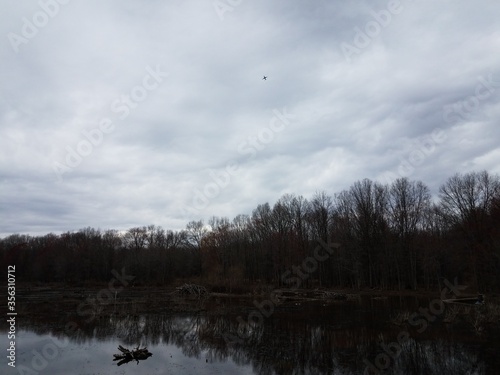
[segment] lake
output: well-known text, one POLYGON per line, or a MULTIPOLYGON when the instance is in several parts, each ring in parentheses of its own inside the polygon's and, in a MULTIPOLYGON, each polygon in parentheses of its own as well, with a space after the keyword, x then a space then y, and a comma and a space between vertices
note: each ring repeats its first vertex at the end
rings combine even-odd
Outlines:
MULTIPOLYGON (((16 369, 2 364, 0 374, 49 374, 53 375, 142 374, 198 375, 207 374, 255 375, 292 374, 416 374, 463 375, 498 374, 500 346, 499 334, 478 327, 466 317, 460 318, 460 312, 424 297, 375 297, 366 295, 345 301, 288 301, 274 305, 271 300, 243 298, 211 298, 205 301, 193 301, 185 312, 178 308, 173 310, 169 302, 158 301, 155 310, 133 303, 111 306, 92 315, 82 308, 72 310, 56 301, 31 303, 17 318, 16 347, 16 369), (119 345, 132 349, 146 346, 153 355, 145 360, 119 364, 112 359, 119 345)), ((4 347, 8 348, 6 322, 1 325, 4 347)))

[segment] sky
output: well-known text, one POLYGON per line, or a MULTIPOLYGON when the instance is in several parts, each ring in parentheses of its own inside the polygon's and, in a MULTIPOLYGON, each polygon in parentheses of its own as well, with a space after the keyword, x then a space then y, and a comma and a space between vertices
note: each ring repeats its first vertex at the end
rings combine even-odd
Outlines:
POLYGON ((184 229, 188 221, 248 214, 261 203, 274 204, 285 192, 311 198, 318 190, 333 195, 366 178, 388 184, 400 177, 423 181, 436 196, 440 185, 454 174, 485 170, 500 174, 500 10, 497 0, 390 1, 208 0, 133 1, 129 0, 45 0, 25 2, 5 1, 0 20, 0 237, 15 233, 38 235, 74 231, 86 227, 121 230, 152 224, 175 230, 184 229))

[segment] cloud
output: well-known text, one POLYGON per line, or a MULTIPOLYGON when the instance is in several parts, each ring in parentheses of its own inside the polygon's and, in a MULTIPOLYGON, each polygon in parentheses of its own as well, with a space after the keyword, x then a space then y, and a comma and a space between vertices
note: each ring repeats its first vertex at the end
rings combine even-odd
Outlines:
POLYGON ((409 178, 421 179, 435 191, 454 172, 485 169, 498 174, 500 95, 500 58, 491 52, 500 47, 496 16, 497 4, 492 0, 450 6, 451 2, 434 4, 400 0, 398 12, 391 12, 388 1, 364 1, 356 4, 320 1, 313 5, 295 1, 268 2, 260 0, 235 5, 220 18, 211 1, 151 1, 145 4, 128 1, 57 2, 59 8, 31 38, 25 38, 26 22, 44 22, 39 3, 10 3, 2 14, 0 47, 2 92, 0 99, 0 176, 2 187, 0 236, 12 233, 56 233, 88 226, 119 229, 152 223, 176 230, 190 221, 217 215, 232 216, 250 212, 258 203, 273 202, 286 192, 310 196, 318 189, 334 194, 363 178, 380 179, 414 160, 409 178), (202 210, 187 210, 197 195, 233 162, 239 169, 202 210), (166 74, 156 87, 140 95, 148 70, 158 68, 166 74), (276 112, 285 110, 294 116, 281 131, 273 131, 270 124, 276 112), (441 131, 445 139, 425 154, 422 143, 436 131, 441 131), (84 147, 90 132, 107 127, 113 128, 89 149, 84 147), (68 154, 79 149, 84 153, 74 167, 67 166, 68 154), (11 32, 28 40, 13 49, 11 32), (342 44, 350 44, 358 50, 347 58, 342 44), (54 170, 54 165, 66 165, 61 182, 54 170), (355 44, 365 32, 365 47, 355 44), (116 110, 128 100, 128 112, 116 110), (260 143, 251 145, 252 136, 260 143))

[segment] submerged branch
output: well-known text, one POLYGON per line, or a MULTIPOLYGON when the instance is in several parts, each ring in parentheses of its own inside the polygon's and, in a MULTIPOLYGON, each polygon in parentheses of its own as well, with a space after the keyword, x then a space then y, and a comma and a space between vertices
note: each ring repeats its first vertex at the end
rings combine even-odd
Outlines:
POLYGON ((146 347, 142 348, 136 347, 135 350, 130 350, 120 345, 119 344, 118 349, 123 354, 114 354, 114 361, 119 360, 118 366, 123 365, 121 364, 127 363, 133 360, 136 360, 138 365, 139 360, 144 360, 153 355, 149 352, 146 347))

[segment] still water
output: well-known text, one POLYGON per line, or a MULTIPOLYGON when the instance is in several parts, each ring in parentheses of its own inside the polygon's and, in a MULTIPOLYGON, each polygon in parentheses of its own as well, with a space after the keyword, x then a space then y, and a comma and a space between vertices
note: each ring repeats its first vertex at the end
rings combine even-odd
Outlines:
MULTIPOLYGON (((497 334, 487 331, 477 332, 465 321, 447 323, 448 311, 443 311, 424 319, 422 314, 415 316, 413 325, 408 324, 408 316, 429 305, 430 301, 425 299, 393 297, 381 298, 364 297, 356 300, 329 303, 317 302, 291 302, 258 310, 252 302, 236 303, 226 300, 208 301, 189 312, 162 311, 143 313, 137 308, 133 311, 121 310, 85 319, 71 312, 43 313, 19 317, 16 338, 16 369, 1 363, 0 374, 48 374, 52 375, 145 374, 193 375, 214 374, 228 375, 335 374, 405 374, 474 375, 499 373, 500 342, 497 334), (120 365, 112 359, 119 345, 132 349, 138 346, 146 346, 153 355, 145 360, 128 362, 120 365)), ((6 345, 6 331, 2 330, 6 345)))

